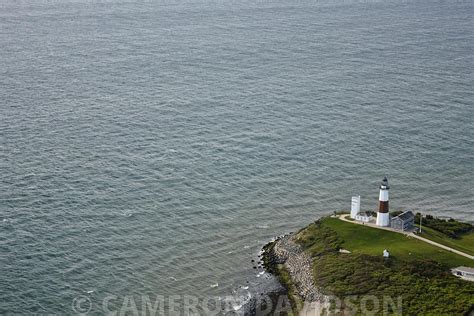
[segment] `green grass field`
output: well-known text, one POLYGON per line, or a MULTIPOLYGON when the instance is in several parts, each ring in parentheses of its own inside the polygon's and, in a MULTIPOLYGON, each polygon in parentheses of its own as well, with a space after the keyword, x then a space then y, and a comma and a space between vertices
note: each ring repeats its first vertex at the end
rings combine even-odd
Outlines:
MULTIPOLYGON (((452 253, 416 239, 397 233, 346 222, 336 218, 325 218, 322 222, 322 227, 327 227, 334 230, 342 240, 342 247, 350 251, 355 254, 365 254, 382 256, 383 250, 387 249, 394 258, 404 260, 428 259, 434 260, 447 265, 451 267, 464 266, 474 267, 474 260, 452 253)), ((464 241, 469 245, 469 240, 464 241)))
MULTIPOLYGON (((474 260, 452 253, 420 240, 398 233, 344 221, 337 218, 326 217, 310 224, 296 234, 296 241, 313 259, 312 265, 314 282, 322 290, 323 294, 334 295, 339 298, 353 297, 355 309, 346 305, 348 314, 362 315, 361 311, 356 308, 363 303, 364 297, 370 296, 380 298, 386 297, 401 298, 403 315, 467 315, 474 311, 474 282, 462 280, 451 274, 450 267, 463 266, 474 267, 474 260), (392 256, 385 260, 381 255, 384 249, 388 249, 392 256), (349 254, 338 252, 341 247, 352 252, 349 254)), ((380 311, 376 315, 387 314, 380 311)))
POLYGON ((418 235, 436 242, 466 253, 474 256, 474 232, 469 234, 461 235, 460 239, 455 239, 451 238, 446 235, 431 228, 427 227, 422 227, 422 233, 418 235))

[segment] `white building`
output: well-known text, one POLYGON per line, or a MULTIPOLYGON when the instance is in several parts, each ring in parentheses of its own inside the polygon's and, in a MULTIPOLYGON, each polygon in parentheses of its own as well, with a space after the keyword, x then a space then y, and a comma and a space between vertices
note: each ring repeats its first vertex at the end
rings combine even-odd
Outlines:
POLYGON ((369 223, 368 222, 372 221, 373 217, 371 212, 360 212, 356 215, 355 220, 369 223))
POLYGON ((357 214, 360 212, 360 196, 353 196, 352 198, 351 207, 351 211, 350 215, 352 219, 355 219, 357 214))
POLYGON ((465 280, 472 281, 474 281, 474 268, 461 266, 451 270, 453 275, 457 276, 465 280))

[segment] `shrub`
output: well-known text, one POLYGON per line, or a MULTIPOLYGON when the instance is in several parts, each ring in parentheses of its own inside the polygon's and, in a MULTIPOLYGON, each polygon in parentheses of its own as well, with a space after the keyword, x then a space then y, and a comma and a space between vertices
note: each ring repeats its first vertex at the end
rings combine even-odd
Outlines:
MULTIPOLYGON (((422 225, 429 227, 442 233, 452 238, 459 238, 461 235, 469 233, 474 230, 474 226, 471 224, 457 221, 451 218, 447 220, 434 217, 431 215, 427 215, 422 218, 422 225)), ((420 220, 421 213, 417 213, 415 217, 415 221, 417 224, 420 220)))

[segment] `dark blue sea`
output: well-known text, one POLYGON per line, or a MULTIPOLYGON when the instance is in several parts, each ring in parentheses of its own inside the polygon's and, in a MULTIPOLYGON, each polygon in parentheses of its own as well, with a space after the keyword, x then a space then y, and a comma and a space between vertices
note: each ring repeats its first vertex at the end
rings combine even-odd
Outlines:
POLYGON ((81 297, 81 308, 90 301, 90 314, 103 314, 103 299, 109 297, 110 308, 117 312, 128 297, 163 295, 225 296, 267 277, 253 262, 262 246, 273 237, 296 230, 325 214, 350 208, 351 195, 361 195, 361 209, 376 210, 380 180, 387 175, 391 186, 391 210, 409 210, 474 222, 473 174, 474 148, 474 2, 470 0, 382 0, 378 1, 326 0, 214 0, 164 1, 0 0, 0 314, 75 314, 74 298, 81 297))

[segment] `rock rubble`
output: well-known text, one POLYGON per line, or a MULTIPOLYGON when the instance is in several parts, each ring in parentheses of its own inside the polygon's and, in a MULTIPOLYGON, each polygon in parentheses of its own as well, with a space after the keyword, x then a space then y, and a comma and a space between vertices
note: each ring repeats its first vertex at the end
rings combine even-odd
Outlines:
POLYGON ((295 240, 296 236, 292 234, 280 238, 274 242, 274 244, 267 256, 270 265, 275 264, 284 264, 289 273, 299 295, 306 302, 313 302, 317 301, 322 302, 326 299, 318 290, 314 283, 312 273, 312 259, 302 248, 295 240))

